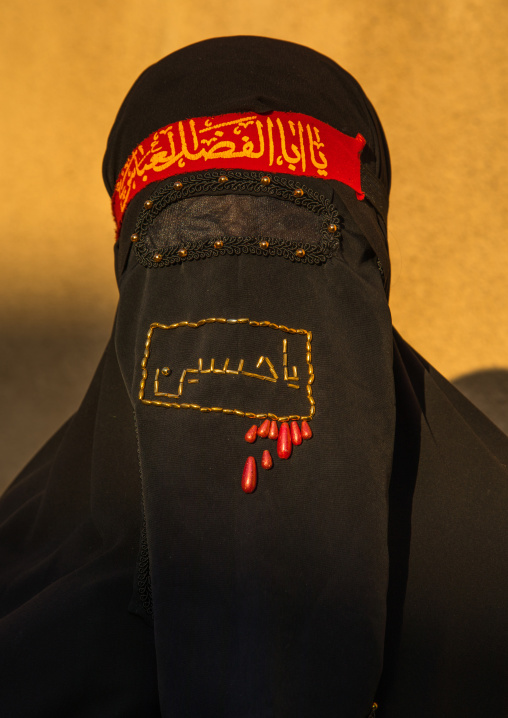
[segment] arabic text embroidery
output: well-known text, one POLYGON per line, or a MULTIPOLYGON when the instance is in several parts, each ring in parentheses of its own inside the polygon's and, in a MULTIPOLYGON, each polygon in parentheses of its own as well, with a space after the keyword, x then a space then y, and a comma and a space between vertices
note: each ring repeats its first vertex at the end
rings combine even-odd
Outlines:
POLYGON ((363 198, 360 174, 360 155, 366 140, 359 134, 355 137, 351 137, 312 117, 298 113, 273 112, 268 115, 258 115, 254 113, 195 118, 173 123, 156 131, 142 142, 130 155, 117 181, 113 197, 113 210, 118 226, 128 204, 135 194, 150 183, 183 172, 204 171, 222 166, 323 178, 335 179, 351 186, 356 192, 359 199, 363 198))
POLYGON ((222 412, 226 414, 254 419, 269 419, 281 423, 290 421, 311 420, 315 413, 315 403, 312 393, 312 385, 314 381, 314 369, 312 363, 312 333, 304 329, 296 329, 266 321, 259 322, 245 318, 236 319, 209 318, 193 322, 184 321, 168 325, 152 322, 147 335, 143 359, 141 363, 142 375, 138 399, 145 404, 180 409, 194 409, 203 412, 222 412), (178 382, 171 391, 162 391, 160 385, 163 377, 168 377, 175 372, 170 366, 154 367, 153 375, 153 399, 146 396, 147 382, 149 373, 148 364, 151 354, 153 338, 156 330, 173 330, 181 328, 197 329, 202 326, 216 324, 237 325, 278 330, 289 335, 298 335, 305 339, 306 378, 300 378, 296 364, 290 367, 291 373, 288 368, 288 338, 281 338, 280 347, 280 376, 269 356, 260 355, 255 366, 250 369, 245 364, 245 359, 239 358, 238 363, 232 364, 230 357, 226 357, 222 364, 216 363, 214 356, 207 362, 201 357, 196 357, 195 366, 181 367, 177 372, 178 382), (240 376, 274 384, 281 380, 292 391, 304 389, 307 406, 307 413, 280 414, 269 410, 257 412, 230 407, 206 406, 193 402, 180 401, 184 393, 185 387, 191 384, 200 384, 203 374, 240 376), (264 367, 268 368, 265 373, 252 370, 264 367))
MULTIPOLYGON (((294 448, 313 436, 308 422, 315 416, 315 402, 312 391, 314 380, 314 368, 312 362, 312 332, 305 329, 297 329, 267 321, 257 321, 246 318, 230 319, 213 317, 193 322, 183 321, 167 325, 155 322, 151 324, 147 335, 141 367, 142 373, 138 398, 143 404, 178 409, 193 409, 204 413, 215 412, 262 421, 259 425, 253 424, 245 435, 245 441, 253 445, 258 438, 276 441, 276 451, 279 459, 289 459, 294 448), (256 340, 265 338, 265 345, 271 351, 262 353, 253 367, 242 356, 232 361, 229 355, 219 362, 214 356, 205 361, 202 355, 194 357, 190 365, 172 367, 173 361, 167 360, 161 366, 159 358, 165 354, 160 345, 161 335, 177 330, 196 330, 211 325, 229 327, 228 332, 236 327, 255 328, 256 340), (284 397, 301 395, 298 405, 306 407, 306 412, 283 414, 268 407, 261 411, 249 411, 250 407, 236 408, 229 406, 208 406, 192 401, 184 401, 188 392, 198 391, 200 383, 205 382, 210 392, 210 381, 217 376, 243 382, 259 381, 268 386, 279 387, 277 395, 264 394, 261 401, 275 401, 284 397), (159 342, 157 360, 151 361, 154 341, 159 342), (275 330, 282 334, 278 337, 271 332, 272 340, 260 330, 275 330), (299 357, 294 365, 291 361, 292 353, 299 357), (148 385, 153 381, 153 390, 148 391, 148 385), (300 346, 293 344, 297 338, 300 346)), ((250 494, 255 491, 258 482, 256 460, 251 454, 247 459, 243 472, 241 484, 243 491, 250 494)), ((264 470, 270 470, 274 465, 270 451, 264 448, 260 464, 264 470)), ((245 388, 246 384, 238 385, 240 399, 245 388)), ((169 345, 178 356, 174 339, 169 345)))

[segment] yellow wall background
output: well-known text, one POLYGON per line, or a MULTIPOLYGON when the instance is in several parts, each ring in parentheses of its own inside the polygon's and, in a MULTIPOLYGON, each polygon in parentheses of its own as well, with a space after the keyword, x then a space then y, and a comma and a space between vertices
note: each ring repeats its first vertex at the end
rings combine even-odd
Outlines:
POLYGON ((0 481, 6 482, 79 404, 111 329, 117 297, 112 258, 113 228, 108 197, 102 184, 101 163, 107 136, 121 101, 137 76, 147 65, 186 44, 217 35, 259 34, 303 43, 334 58, 358 79, 379 113, 387 135, 393 163, 393 184, 389 225, 393 270, 391 306, 395 324, 404 337, 448 378, 497 368, 500 379, 508 368, 507 236, 508 212, 508 132, 508 3, 504 0, 429 0, 419 3, 396 0, 292 0, 288 3, 275 0, 178 0, 82 0, 77 4, 64 0, 12 0, 0 10, 1 96, 1 165, 2 245, 0 257, 0 422, 0 481))

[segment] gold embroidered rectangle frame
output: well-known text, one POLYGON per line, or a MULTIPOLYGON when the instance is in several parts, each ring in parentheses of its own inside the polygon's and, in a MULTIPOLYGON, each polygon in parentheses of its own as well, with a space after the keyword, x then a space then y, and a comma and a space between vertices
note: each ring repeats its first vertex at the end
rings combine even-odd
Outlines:
MULTIPOLYGON (((230 319, 213 317, 200 320, 196 322, 183 321, 167 325, 156 322, 152 323, 147 334, 143 359, 141 363, 142 373, 138 398, 143 404, 179 409, 193 409, 204 413, 216 412, 253 419, 270 419, 281 422, 285 421, 310 420, 315 416, 315 402, 312 392, 312 387, 314 380, 314 370, 312 362, 312 332, 304 329, 297 329, 267 321, 257 321, 246 318, 230 319), (213 323, 234 325, 238 324, 252 327, 269 328, 291 335, 303 335, 306 339, 306 360, 308 375, 305 386, 306 396, 309 406, 308 415, 293 414, 282 416, 268 411, 256 413, 234 408, 214 406, 203 406, 199 404, 144 398, 148 373, 147 366, 152 346, 152 339, 156 329, 171 330, 182 328, 197 328, 213 323)), ((211 359, 209 369, 203 369, 203 359, 199 359, 197 369, 184 369, 180 378, 177 395, 159 392, 159 369, 156 370, 154 385, 154 395, 169 398, 177 398, 181 396, 185 379, 188 374, 240 374, 270 382, 276 382, 279 378, 272 363, 268 357, 261 356, 257 365, 257 369, 264 360, 270 370, 270 376, 243 371, 243 358, 236 369, 229 369, 229 358, 221 369, 215 368, 215 360, 211 359)), ((283 377, 289 388, 300 389, 300 385, 292 382, 299 381, 296 368, 292 367, 292 374, 289 373, 287 362, 287 340, 283 339, 283 377)), ((187 378, 189 384, 197 381, 187 378)))

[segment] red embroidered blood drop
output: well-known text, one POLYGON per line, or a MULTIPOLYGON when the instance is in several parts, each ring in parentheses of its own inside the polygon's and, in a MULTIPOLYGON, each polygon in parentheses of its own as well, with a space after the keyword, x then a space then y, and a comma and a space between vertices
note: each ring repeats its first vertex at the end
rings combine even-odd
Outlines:
POLYGON ((267 470, 271 469, 273 465, 273 461, 270 453, 268 450, 264 450, 263 453, 261 463, 263 469, 267 470))
POLYGON ((278 437, 277 450, 278 456, 282 459, 287 459, 290 457, 292 450, 292 446, 290 432, 289 427, 287 422, 283 422, 280 428, 278 437))
POLYGON ((298 446, 302 444, 302 438, 299 426, 297 421, 292 421, 290 426, 291 434, 291 439, 293 444, 298 446))
POLYGON ((268 436, 270 439, 274 440, 278 438, 279 431, 278 430, 277 422, 274 420, 271 421, 270 430, 268 436))
POLYGON ((254 457, 250 456, 247 459, 243 472, 241 484, 242 488, 245 493, 251 493, 255 490, 257 482, 257 472, 256 465, 254 457))
POLYGON ((301 428, 301 435, 303 439, 310 439, 313 435, 312 431, 309 425, 306 421, 302 421, 301 428))
POLYGON ((254 443, 256 440, 258 427, 254 424, 247 432, 245 435, 245 440, 249 443, 254 443))
POLYGON ((259 427, 257 430, 257 435, 262 438, 266 438, 268 436, 270 429, 270 420, 266 419, 259 427))

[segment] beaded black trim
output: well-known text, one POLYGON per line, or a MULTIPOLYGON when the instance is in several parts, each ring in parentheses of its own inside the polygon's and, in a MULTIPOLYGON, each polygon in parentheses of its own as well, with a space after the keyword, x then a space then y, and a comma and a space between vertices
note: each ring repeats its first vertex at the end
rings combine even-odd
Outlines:
POLYGON ((154 249, 147 247, 146 243, 136 248, 139 261, 146 267, 165 266, 172 265, 186 260, 201 259, 222 255, 239 255, 243 253, 247 253, 268 256, 279 256, 294 262, 302 262, 312 264, 320 264, 332 257, 334 252, 332 247, 325 247, 320 244, 310 243, 302 243, 270 237, 251 237, 222 236, 209 239, 184 243, 177 246, 168 247, 155 251, 162 258, 157 262, 153 261, 154 249), (178 253, 184 249, 187 253, 186 257, 181 257, 178 253), (296 252, 303 249, 305 253, 303 257, 298 256, 296 252), (215 247, 217 242, 222 242, 222 247, 215 247), (261 242, 266 243, 267 248, 260 247, 261 242))
POLYGON ((150 268, 173 265, 187 260, 208 258, 214 256, 248 253, 266 256, 279 256, 291 261, 312 264, 323 264, 340 250, 341 231, 344 221, 337 209, 328 199, 298 181, 276 175, 270 175, 270 184, 262 184, 261 177, 267 177, 265 173, 242 170, 212 170, 204 173, 184 175, 179 178, 172 178, 172 183, 161 186, 150 198, 138 217, 135 233, 139 238, 135 245, 137 259, 144 266, 150 268), (268 196, 291 202, 312 212, 322 218, 320 241, 313 244, 268 237, 217 237, 196 242, 188 242, 178 246, 155 249, 149 246, 146 240, 147 231, 157 215, 172 204, 189 197, 207 194, 227 195, 236 193, 268 196), (295 196, 295 190, 303 190, 303 196, 295 196), (334 224, 337 229, 331 234, 328 228, 334 224), (262 248, 259 242, 268 242, 268 246, 262 248), (182 185, 180 189, 174 189, 175 183, 182 185), (221 240, 223 247, 213 246, 221 240), (185 257, 178 253, 186 250, 185 257), (157 255, 157 261, 152 260, 157 255))

